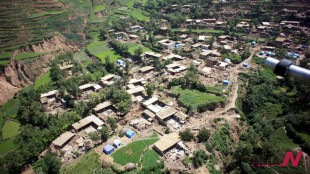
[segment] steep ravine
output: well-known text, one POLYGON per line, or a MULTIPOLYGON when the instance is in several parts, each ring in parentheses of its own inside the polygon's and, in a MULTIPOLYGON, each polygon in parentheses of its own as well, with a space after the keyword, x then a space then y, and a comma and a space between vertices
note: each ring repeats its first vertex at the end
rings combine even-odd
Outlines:
POLYGON ((53 38, 44 41, 43 43, 29 46, 25 48, 15 51, 18 52, 32 51, 37 52, 46 53, 45 55, 32 61, 26 60, 22 60, 18 61, 12 60, 9 65, 3 68, 0 73, 0 105, 4 104, 5 102, 14 97, 14 94, 23 88, 34 83, 34 81, 46 72, 49 68, 50 63, 54 58, 54 54, 69 51, 75 52, 78 51, 78 47, 74 44, 68 42, 63 38, 58 36, 54 36, 53 38))

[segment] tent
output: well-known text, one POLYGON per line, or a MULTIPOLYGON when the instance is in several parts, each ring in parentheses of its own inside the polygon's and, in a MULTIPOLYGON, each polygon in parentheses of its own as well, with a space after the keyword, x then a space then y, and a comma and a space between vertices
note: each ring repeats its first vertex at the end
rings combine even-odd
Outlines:
POLYGON ((259 55, 264 55, 266 53, 264 51, 260 51, 259 55))
POLYGON ((243 65, 242 66, 246 68, 250 66, 249 65, 248 63, 243 63, 243 65))
POLYGON ((223 84, 225 85, 229 85, 229 81, 227 80, 223 80, 223 84))
POLYGON ((127 132, 125 133, 128 138, 131 138, 135 136, 135 132, 131 130, 127 130, 129 131, 125 131, 127 132))
POLYGON ((256 44, 256 41, 255 41, 251 42, 252 47, 253 46, 256 46, 257 42, 256 44))
POLYGON ((120 147, 122 144, 122 143, 119 139, 115 139, 113 142, 113 146, 116 148, 120 147))
POLYGON ((112 145, 108 145, 103 148, 103 152, 107 155, 109 155, 114 151, 114 147, 112 145))
POLYGON ((265 55, 270 56, 273 54, 271 52, 266 52, 268 53, 265 55))

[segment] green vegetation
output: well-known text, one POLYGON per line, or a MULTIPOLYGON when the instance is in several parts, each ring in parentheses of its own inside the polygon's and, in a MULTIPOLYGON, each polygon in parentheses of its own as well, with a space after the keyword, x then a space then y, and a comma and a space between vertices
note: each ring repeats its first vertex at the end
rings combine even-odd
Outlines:
POLYGON ((277 150, 280 152, 284 152, 288 150, 294 149, 298 147, 299 146, 295 144, 292 139, 288 138, 283 127, 279 127, 281 128, 276 129, 274 133, 271 135, 270 140, 272 142, 273 146, 277 147, 277 150))
POLYGON ((149 13, 140 9, 134 9, 131 13, 131 15, 135 18, 140 21, 148 21, 151 19, 147 16, 149 16, 149 13))
POLYGON ((48 84, 52 81, 50 71, 47 71, 45 74, 35 81, 35 83, 34 88, 37 89, 41 86, 43 86, 48 84))
POLYGON ((142 52, 152 51, 150 49, 141 45, 134 43, 132 43, 128 45, 129 47, 128 52, 132 55, 134 55, 136 49, 137 50, 140 46, 142 48, 142 52))
POLYGON ((29 52, 23 52, 25 53, 20 53, 15 56, 15 60, 20 60, 32 58, 38 57, 44 54, 44 53, 29 52))
POLYGON ((105 9, 106 6, 104 5, 96 5, 94 11, 95 12, 99 12, 105 9))
POLYGON ((20 103, 19 99, 12 99, 8 101, 1 107, 0 111, 1 109, 1 113, 0 115, 5 114, 5 116, 9 117, 10 118, 15 118, 17 114, 20 104, 20 103))
POLYGON ((206 163, 207 159, 205 153, 205 151, 203 150, 198 150, 194 152, 194 156, 192 162, 193 160, 193 164, 197 167, 199 167, 206 163))
POLYGON ((14 142, 14 139, 10 139, 2 142, 0 142, 0 154, 4 154, 8 152, 12 151, 18 148, 18 144, 17 146, 14 142))
POLYGON ((63 167, 62 168, 60 172, 62 174, 69 174, 88 173, 92 173, 93 170, 101 166, 100 162, 99 161, 99 155, 93 150, 85 154, 78 160, 74 162, 73 163, 63 167))
POLYGON ((145 151, 145 152, 142 159, 142 166, 143 168, 157 166, 155 165, 159 162, 156 161, 160 160, 158 153, 156 152, 152 149, 153 150, 149 150, 145 151))
MULTIPOLYGON (((144 140, 141 140, 135 141, 121 148, 115 152, 111 155, 114 159, 114 162, 124 165, 130 162, 135 163, 139 162, 142 153, 145 149, 159 140, 159 139, 155 133, 152 137, 144 140)), ((149 162, 148 161, 144 162, 145 165, 149 164, 153 164, 153 162, 149 162)), ((148 152, 151 154, 146 154, 149 156, 153 156, 151 153, 152 152, 148 152)))
POLYGON ((53 153, 52 153, 50 149, 48 149, 44 156, 45 157, 40 158, 35 164, 34 162, 33 168, 35 169, 36 173, 59 173, 60 167, 61 169, 61 162, 57 155, 53 153))
POLYGON ((12 138, 16 136, 20 133, 19 130, 20 124, 16 122, 8 120, 9 121, 6 121, 2 129, 2 135, 4 139, 8 139, 12 138))
POLYGON ((5 53, 1 53, 0 56, 0 60, 6 59, 4 60, 6 60, 11 58, 13 54, 12 52, 3 52, 5 53))
MULTIPOLYGON (((83 37, 76 33, 82 33, 82 26, 83 20, 80 19, 83 14, 82 11, 79 11, 82 7, 82 5, 77 8, 73 6, 60 6, 58 1, 38 1, 34 2, 30 1, 23 1, 18 3, 12 2, 7 3, 1 0, 0 5, 3 6, 8 6, 1 12, 3 19, 2 24, 0 28, 2 32, 0 45, 0 51, 11 51, 29 46, 30 45, 42 43, 45 40, 52 38, 55 34, 59 32, 65 36, 65 38, 80 45, 83 37), (75 16, 69 20, 68 20, 70 16, 75 16), (74 13, 78 11, 80 12, 78 13, 74 13)), ((73 5, 78 4, 79 1, 63 0, 62 1, 69 1, 73 5)), ((29 58, 28 55, 22 55, 16 60, 23 59, 24 57, 29 58)), ((85 1, 82 3, 91 5, 91 1, 85 1)), ((5 62, 1 61, 2 65, 5 62)))
POLYGON ((195 109, 197 109, 203 106, 211 104, 216 104, 222 102, 224 102, 224 97, 218 96, 211 94, 203 92, 197 91, 199 90, 182 89, 181 86, 173 86, 171 90, 172 93, 177 95, 179 96, 178 99, 184 106, 189 107, 195 109))
POLYGON ((190 141, 194 139, 194 135, 193 134, 189 128, 185 129, 184 131, 180 131, 179 134, 180 138, 184 141, 190 141))
POLYGON ((95 35, 94 40, 88 45, 87 46, 87 50, 90 54, 95 56, 100 59, 103 63, 105 62, 105 58, 108 56, 109 56, 111 61, 115 61, 120 58, 122 57, 116 53, 113 49, 109 47, 107 42, 103 41, 100 41, 98 37, 100 35, 96 34, 98 35, 95 35))

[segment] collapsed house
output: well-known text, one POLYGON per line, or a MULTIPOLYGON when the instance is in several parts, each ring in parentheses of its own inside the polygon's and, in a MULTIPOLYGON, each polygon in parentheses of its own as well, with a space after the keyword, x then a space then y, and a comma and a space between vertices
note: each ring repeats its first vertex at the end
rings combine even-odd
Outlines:
POLYGON ((68 132, 66 132, 62 134, 52 142, 52 146, 53 145, 55 149, 59 149, 59 150, 63 148, 65 146, 71 141, 69 140, 72 140, 75 135, 74 133, 70 132, 66 131, 68 132))
POLYGON ((177 143, 181 141, 178 134, 176 133, 170 133, 172 134, 165 135, 158 141, 154 144, 153 148, 158 154, 162 156, 167 152, 173 148, 177 143))
POLYGON ((174 74, 179 73, 186 70, 187 68, 187 67, 182 65, 178 63, 171 63, 173 64, 166 65, 166 68, 169 73, 174 74))
POLYGON ((73 124, 72 125, 73 129, 74 127, 75 132, 79 132, 84 131, 87 133, 93 132, 97 130, 98 128, 103 126, 104 124, 104 122, 97 117, 93 115, 89 115, 91 116, 86 117, 79 121, 73 124))
POLYGON ((116 75, 112 74, 109 74, 101 78, 100 83, 102 86, 109 86, 115 83, 116 75))

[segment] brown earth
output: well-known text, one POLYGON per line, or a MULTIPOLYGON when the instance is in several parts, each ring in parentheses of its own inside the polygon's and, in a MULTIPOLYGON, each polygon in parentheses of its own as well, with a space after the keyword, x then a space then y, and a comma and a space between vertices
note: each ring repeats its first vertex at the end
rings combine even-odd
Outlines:
POLYGON ((29 60, 11 61, 11 63, 4 68, 2 72, 0 72, 0 105, 4 104, 5 102, 14 97, 14 94, 23 88, 29 85, 33 84, 36 79, 44 74, 49 68, 50 61, 54 59, 54 56, 50 53, 59 53, 68 51, 72 51, 74 52, 78 51, 78 47, 76 45, 66 42, 62 37, 56 36, 48 40, 45 40, 42 44, 32 45, 28 47, 21 50, 16 51, 15 54, 26 51, 43 52, 47 54, 39 58, 29 62, 29 60))

